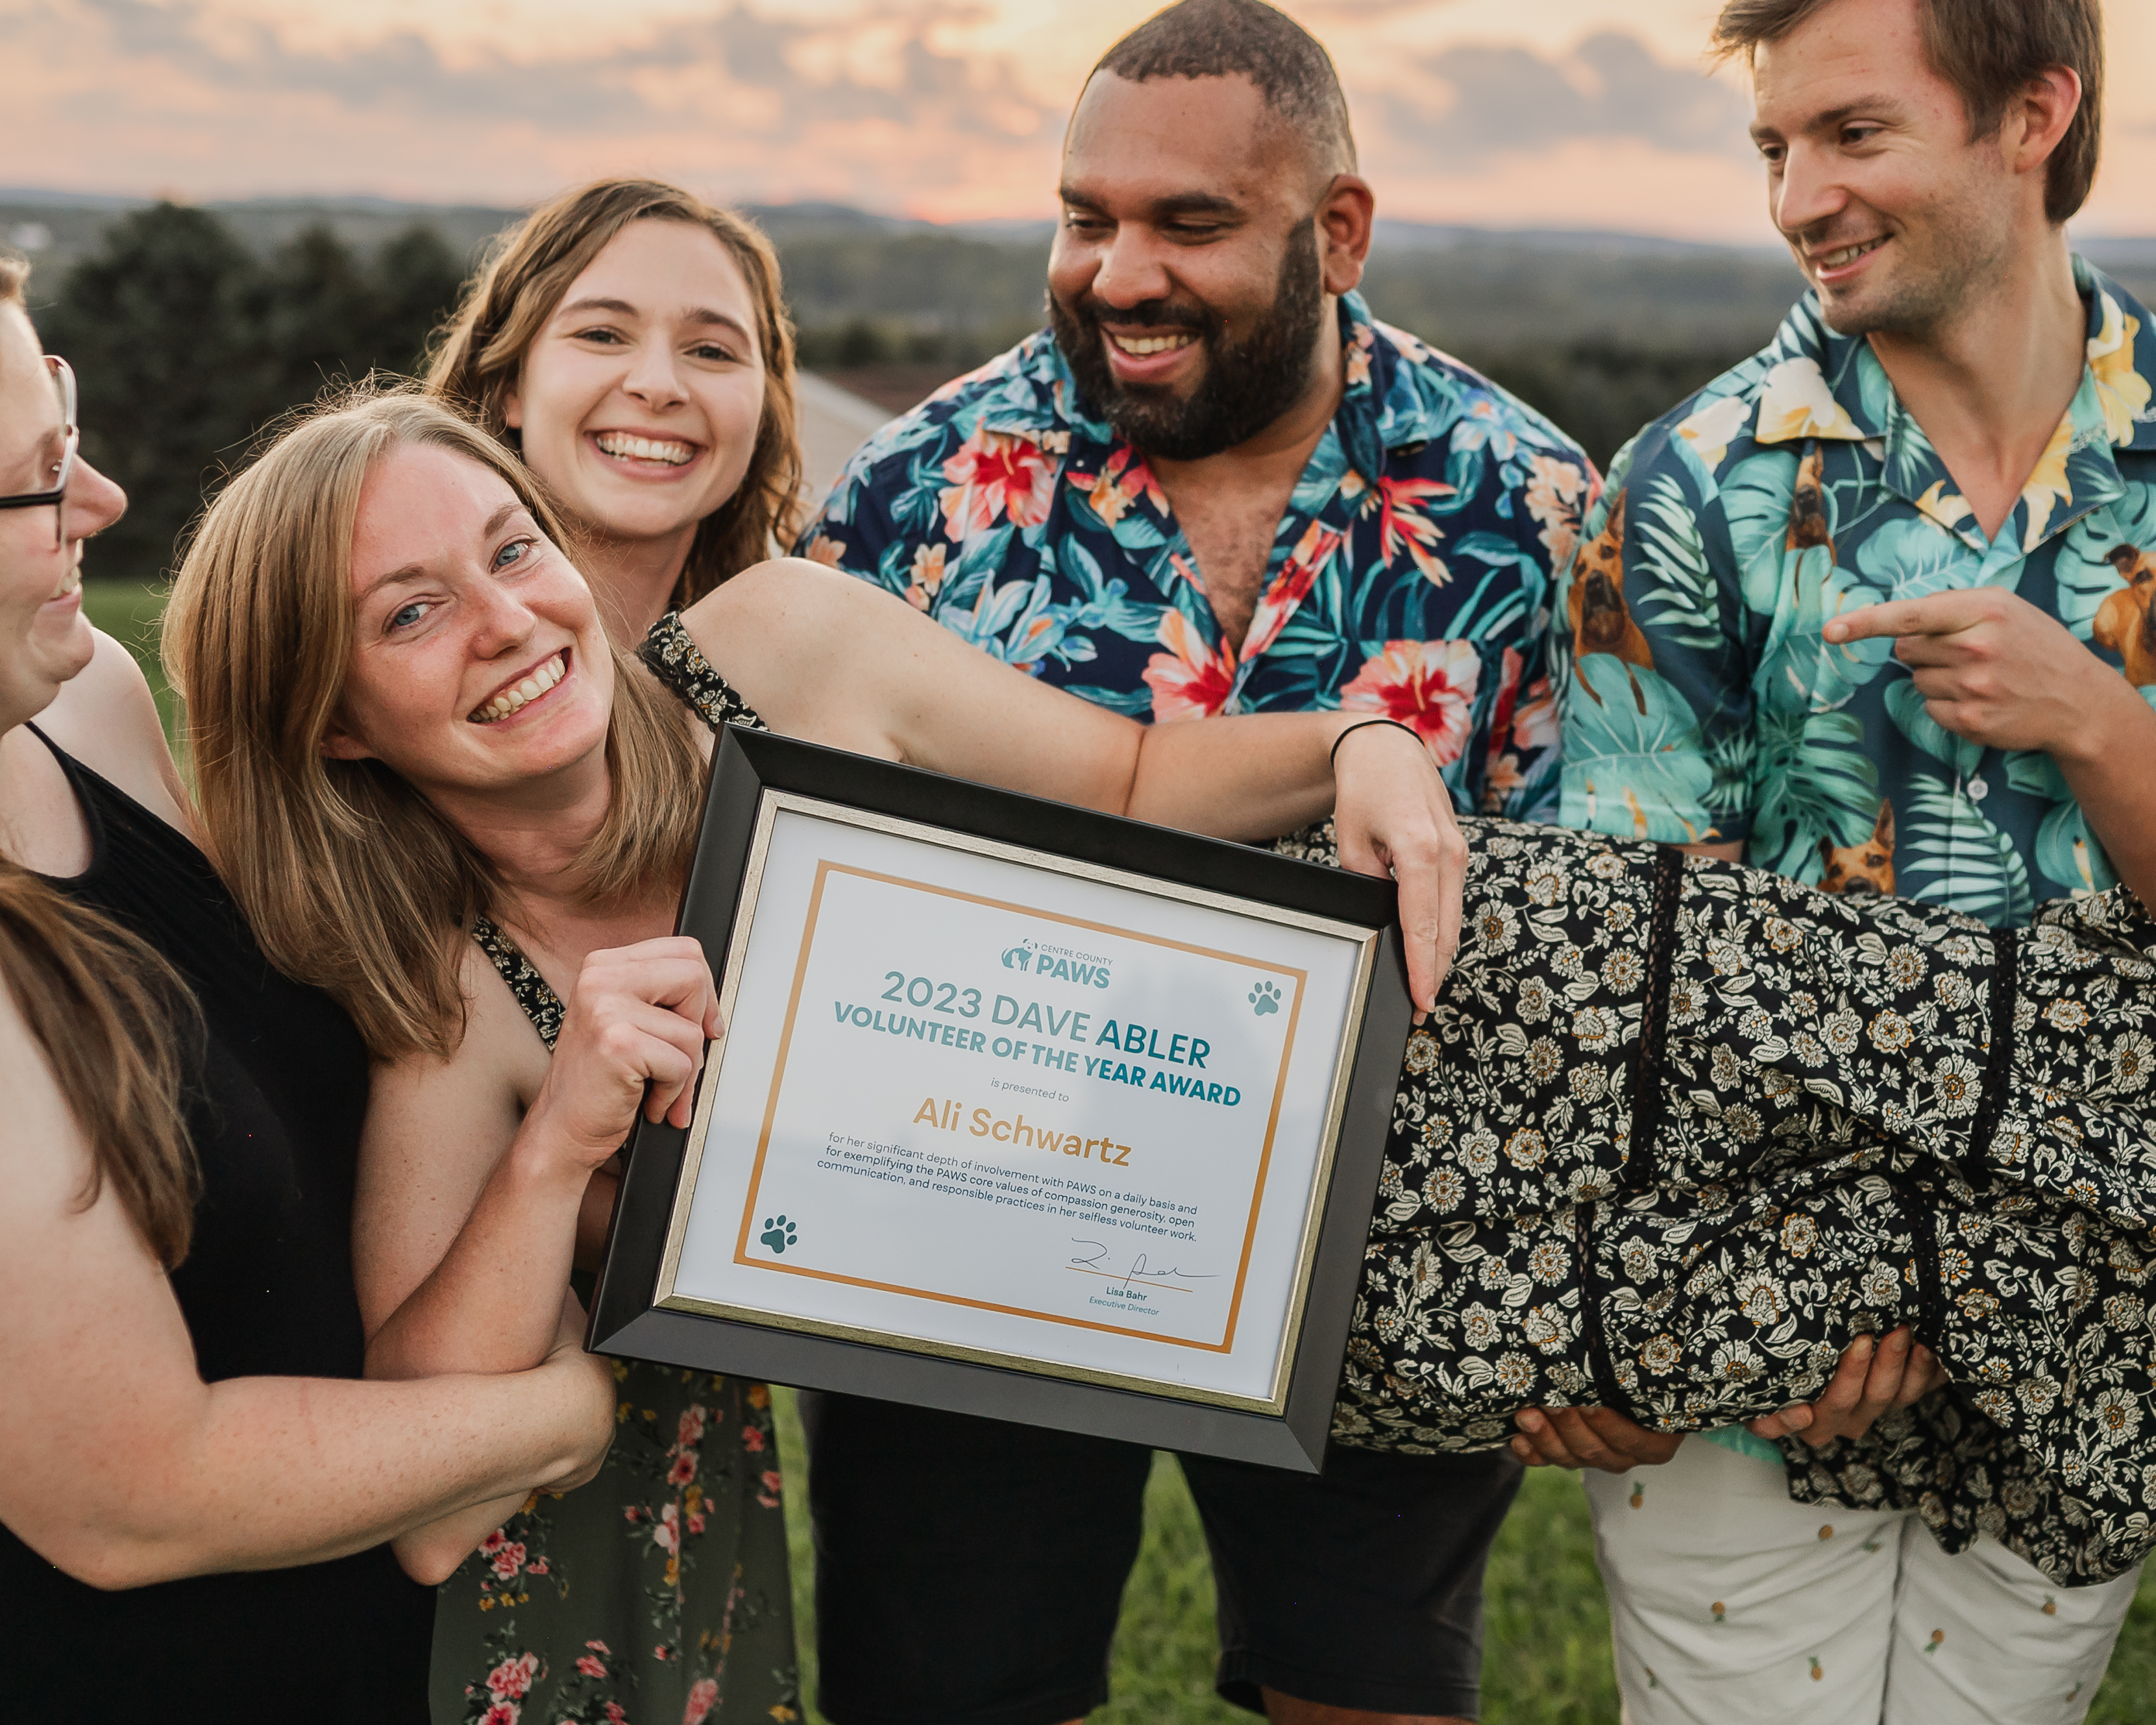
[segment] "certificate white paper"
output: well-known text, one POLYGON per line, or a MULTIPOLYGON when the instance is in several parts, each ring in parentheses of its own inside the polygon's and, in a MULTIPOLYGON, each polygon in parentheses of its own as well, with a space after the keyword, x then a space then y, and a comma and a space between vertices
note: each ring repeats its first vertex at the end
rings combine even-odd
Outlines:
POLYGON ((995 846, 954 846, 934 830, 767 793, 761 860, 727 963, 728 1033, 713 1050, 681 1178, 688 1189, 661 1275, 660 1303, 1274 1409, 1284 1393, 1313 1214, 1322 1199, 1368 932, 995 846))

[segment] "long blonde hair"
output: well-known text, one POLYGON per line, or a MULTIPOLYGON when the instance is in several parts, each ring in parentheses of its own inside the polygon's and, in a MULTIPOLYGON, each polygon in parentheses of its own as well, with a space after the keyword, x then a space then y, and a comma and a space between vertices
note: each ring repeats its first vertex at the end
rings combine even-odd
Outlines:
POLYGON ((670 603, 682 609, 741 570, 790 547, 799 530, 803 468, 796 422, 794 331, 784 305, 778 256, 766 237, 747 220, 663 182, 609 178, 558 194, 504 236, 433 346, 425 385, 503 443, 518 448, 520 439, 506 422, 506 398, 520 380, 526 354, 575 280, 626 225, 639 219, 669 220, 702 226, 726 247, 742 273, 756 306, 757 333, 766 377, 756 444, 742 482, 728 501, 700 524, 670 603))
MULTIPOLYGON (((536 479, 502 446, 433 399, 362 387, 298 418, 213 503, 187 547, 164 619, 164 655, 172 682, 187 701, 203 824, 212 853, 271 961, 289 974, 326 989, 352 1015, 376 1058, 454 1051, 464 1032, 459 932, 500 906, 501 885, 484 855, 417 791, 380 762, 331 760, 321 746, 340 704, 354 647, 352 550, 361 490, 372 466, 394 447, 431 444, 454 451, 499 475, 557 545, 562 525, 536 479)), ((683 712, 615 645, 615 697, 606 747, 613 793, 608 815, 575 864, 598 903, 654 881, 683 879, 695 843, 703 771, 683 712)))
MULTIPOLYGON (((90 1147, 92 1164, 78 1199, 87 1207, 110 1180, 125 1210, 159 1261, 169 1270, 182 1261, 189 1247, 200 1181, 181 1105, 182 1043, 200 1030, 196 1004, 171 967, 154 949, 100 913, 65 899, 41 878, 0 857, 0 989, 13 1000, 90 1147)), ((0 310, 23 311, 28 264, 0 256, 0 310)))

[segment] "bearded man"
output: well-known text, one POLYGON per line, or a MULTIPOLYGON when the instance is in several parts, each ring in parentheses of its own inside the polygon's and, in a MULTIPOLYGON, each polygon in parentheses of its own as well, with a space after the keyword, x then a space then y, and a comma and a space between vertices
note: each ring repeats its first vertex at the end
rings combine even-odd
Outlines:
MULTIPOLYGON (((1768 347, 1647 428, 1618 459, 1566 585, 1562 649, 1564 823, 1687 845, 1840 892, 1899 894, 2013 925, 2040 901, 2125 886, 2156 903, 2156 336, 2148 310, 2069 250, 2063 225, 2087 198, 2098 158, 2103 28, 2097 0, 1729 0, 1715 45, 1749 59, 1771 218, 1813 286, 1768 347)), ((1866 1456, 1918 1433, 1956 1442, 1965 1470, 1985 1439, 1983 1384, 1943 1386, 1922 1338, 1898 1331, 1851 1358, 1813 1409, 1677 1441, 1600 1409, 1525 1414, 1516 1447, 1527 1460, 1587 1466, 1628 1718, 1638 1725, 1727 1719, 1943 1724, 2082 1718, 2136 1589, 2132 1574, 2094 1587, 2054 1588, 1984 1525, 1955 1522, 1938 1493, 1893 1502, 1866 1456)), ((2092 1057, 2140 1059, 2107 1038, 2102 1002, 2089 1001, 2092 1057)), ((2071 1281, 2030 1288, 2031 1299, 2079 1305, 2071 1281)))
MULTIPOLYGON (((1356 290, 1370 239, 1373 194, 1358 174, 1346 105, 1328 56, 1298 25, 1258 0, 1183 0, 1125 37, 1092 72, 1067 133, 1049 289, 1051 326, 886 428, 854 458, 803 551, 887 587, 986 650, 1112 709, 1159 722, 1224 712, 1352 708, 1408 724, 1424 739, 1460 808, 1529 816, 1552 808, 1555 737, 1543 649, 1552 592, 1597 480, 1578 447, 1541 418, 1462 365, 1373 319, 1356 290)), ((1059 1725, 1102 1703, 1119 1594, 1138 1547, 1149 1454, 1125 1445, 829 1395, 804 1396, 816 1530, 821 1707, 839 1725, 1059 1725)), ((1406 1458, 1333 1448, 1317 1477, 1189 1456, 1181 1463, 1205 1523, 1219 1587, 1221 1694, 1279 1722, 1423 1725, 1473 1717, 1479 1697, 1481 1569, 1518 1478, 1509 1455, 1406 1458)))

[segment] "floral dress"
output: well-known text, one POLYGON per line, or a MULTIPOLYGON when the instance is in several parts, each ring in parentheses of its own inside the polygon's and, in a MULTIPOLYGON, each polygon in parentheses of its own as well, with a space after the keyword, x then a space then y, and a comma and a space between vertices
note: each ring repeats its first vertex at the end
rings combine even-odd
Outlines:
MULTIPOLYGON (((598 1477, 570 1493, 533 1495, 441 1588, 437 1605, 430 1692, 434 1725, 762 1725, 800 1718, 786 1538, 770 1392, 764 1384, 644 1363, 616 1361, 618 1435, 598 1477)), ((562 1024, 562 1003, 504 932, 482 916, 472 932, 551 1050, 562 1024)))
POLYGON ((1852 1443, 1783 1443, 1794 1498, 1916 1511, 1950 1552, 1988 1533, 2067 1587, 2124 1574, 2156 1543, 2156 918, 2124 889, 2048 905, 2019 930, 1909 901, 1824 895, 1774 874, 1589 834, 1471 819, 1462 946, 1435 1013, 1409 1040, 1333 1434, 1340 1442, 1412 1454, 1496 1448, 1522 1405, 1604 1404, 1664 1431, 1711 1428, 1815 1398, 1854 1336, 1908 1323, 1946 1366, 1950 1384, 1852 1443))

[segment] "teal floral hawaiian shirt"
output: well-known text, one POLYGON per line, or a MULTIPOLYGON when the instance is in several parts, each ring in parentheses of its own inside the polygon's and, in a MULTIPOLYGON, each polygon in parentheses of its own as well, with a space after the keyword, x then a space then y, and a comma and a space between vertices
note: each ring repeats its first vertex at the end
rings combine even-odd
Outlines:
POLYGON ((1276 532, 1266 584, 1240 649, 1224 639, 1188 545, 1142 454, 1090 413, 1050 333, 1038 334, 884 429, 855 456, 803 542, 803 553, 884 585, 979 647, 1093 702, 1149 721, 1265 711, 1362 709, 1409 723, 1425 739, 1461 808, 1545 815, 1554 808, 1557 731, 1543 655, 1554 578, 1568 562, 1598 480, 1579 449, 1547 421, 1463 366, 1373 319, 1358 295, 1341 301, 1347 386, 1340 408, 1308 462, 1276 532))
POLYGON ((2104 889, 2116 876, 2054 762, 2045 753, 1984 750, 1935 723, 1888 639, 1830 646, 1821 625, 1835 614, 1878 601, 1996 585, 2058 618, 2101 659, 2156 704, 2156 340, 2147 310, 2078 259, 2076 276, 2087 310, 2087 363, 2081 386, 2007 521, 1987 540, 1922 430, 1904 408, 1866 341, 1830 331, 1808 295, 1767 348, 1645 429, 1619 457, 1563 587, 1553 661, 1560 691, 1563 824, 1672 842, 1745 840, 1747 861, 1833 891, 1876 890, 1944 905, 1997 923, 2026 920, 2037 901, 2104 889))

